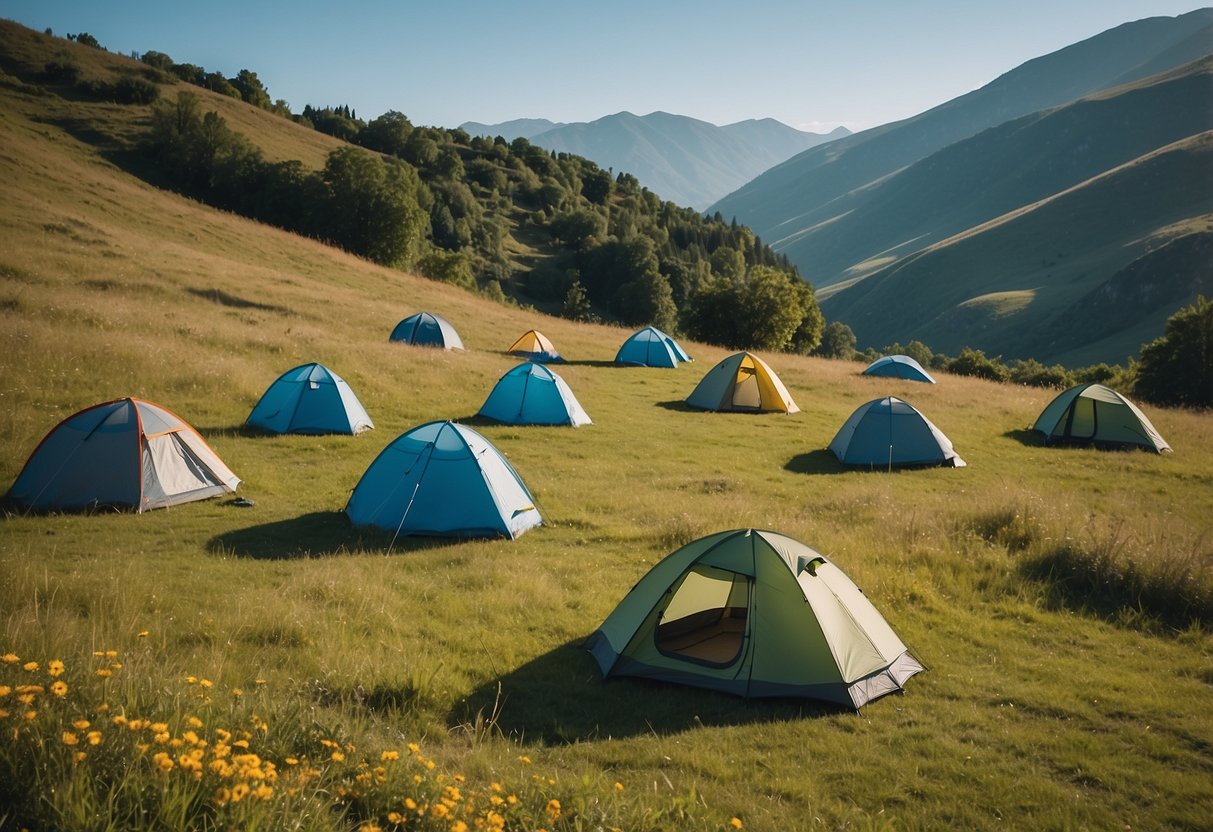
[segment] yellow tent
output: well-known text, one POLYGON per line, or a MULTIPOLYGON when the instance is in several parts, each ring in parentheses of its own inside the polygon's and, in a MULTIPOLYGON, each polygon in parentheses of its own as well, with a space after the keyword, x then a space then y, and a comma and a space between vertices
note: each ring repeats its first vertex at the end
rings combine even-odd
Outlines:
POLYGON ((762 359, 748 352, 733 354, 723 360, 707 373, 686 401, 690 406, 713 411, 774 412, 794 413, 799 411, 786 388, 778 377, 762 359))
POLYGON ((532 329, 526 332, 514 342, 509 349, 509 353, 536 361, 562 361, 561 357, 550 340, 540 332, 532 329))

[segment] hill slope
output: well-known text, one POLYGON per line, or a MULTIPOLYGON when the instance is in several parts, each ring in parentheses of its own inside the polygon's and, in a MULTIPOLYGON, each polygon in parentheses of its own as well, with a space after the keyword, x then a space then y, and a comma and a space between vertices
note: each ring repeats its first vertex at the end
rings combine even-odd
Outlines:
POLYGON ((554 125, 545 131, 537 132, 530 120, 493 125, 464 124, 463 128, 474 135, 524 136, 545 149, 576 154, 591 159, 600 166, 635 175, 643 185, 666 200, 701 210, 767 169, 812 146, 848 134, 844 127, 823 135, 796 130, 773 119, 749 120, 721 127, 689 117, 656 112, 641 117, 623 111, 588 123, 554 125))
POLYGON ((835 222, 800 241, 822 268, 846 272, 856 282, 831 294, 822 307, 851 326, 862 343, 876 346, 916 338, 950 353, 966 345, 1006 355, 1052 361, 1121 361, 1137 352, 1143 331, 1156 338, 1174 309, 1213 287, 1213 276, 1195 246, 1187 259, 1169 257, 1170 272, 1151 281, 1159 290, 1141 298, 1124 316, 1073 303, 1161 244, 1190 233, 1203 233, 1213 216, 1213 161, 1207 143, 1213 123, 1213 59, 1204 59, 1185 69, 1048 112, 1018 119, 952 145, 859 193, 837 201, 843 213, 835 222), (1015 292, 1032 301, 1013 308, 982 300, 1015 292), (1172 281, 1183 285, 1179 292, 1163 288, 1172 281))
MULTIPOLYGON (((1149 417, 1176 449, 1168 456, 1041 448, 1024 431, 1053 394, 943 374, 934 386, 861 377, 858 365, 790 355, 764 355, 804 410, 790 417, 691 413, 678 405, 726 350, 688 343, 696 363, 665 371, 610 366, 625 330, 552 318, 384 267, 155 188, 117 165, 115 136, 138 134, 148 109, 59 96, 0 74, 0 482, 11 483, 39 439, 59 420, 86 405, 124 395, 146 396, 187 418, 242 479, 249 508, 216 499, 138 515, 108 512, 0 517, 0 653, 42 663, 37 672, 5 659, 0 680, 49 682, 48 663, 66 664, 67 694, 42 696, 36 713, 2 705, 0 804, 15 827, 183 827, 341 829, 384 823, 442 775, 426 800, 469 803, 518 795, 508 817, 519 828, 727 829, 735 816, 751 831, 851 827, 1198 828, 1207 822, 1213 725, 1206 717, 1213 647, 1207 624, 1162 624, 1179 597, 1212 583, 1213 416, 1149 408, 1149 417), (851 576, 930 671, 911 680, 905 695, 876 701, 858 715, 800 702, 746 700, 628 678, 604 683, 581 645, 640 576, 669 551, 703 533, 743 526, 772 527, 809 542, 851 576), (428 419, 469 418, 515 360, 502 351, 530 327, 540 328, 571 361, 559 369, 595 423, 576 430, 475 424, 510 460, 533 493, 546 523, 516 541, 397 540, 352 529, 339 510, 366 467, 397 434, 428 419), (821 449, 859 403, 891 393, 912 399, 952 440, 970 467, 888 473, 841 471, 821 449), (256 399, 283 370, 319 360, 348 380, 377 425, 359 437, 263 437, 241 428, 256 399), (132 716, 216 738, 248 727, 243 750, 277 766, 280 779, 266 798, 219 803, 211 768, 200 785, 176 764, 168 773, 115 718, 132 716), (458 327, 468 351, 449 353, 388 343, 391 326, 418 308, 441 313, 458 327), (1136 577, 1162 565, 1182 578, 1162 602, 1139 587, 1085 583, 1084 557, 1115 561, 1136 577), (66 745, 78 719, 90 719, 100 745, 66 745)), ((333 141, 237 102, 215 98, 259 146, 290 155, 333 141)), ((118 73, 129 61, 55 41, 81 63, 118 73)))

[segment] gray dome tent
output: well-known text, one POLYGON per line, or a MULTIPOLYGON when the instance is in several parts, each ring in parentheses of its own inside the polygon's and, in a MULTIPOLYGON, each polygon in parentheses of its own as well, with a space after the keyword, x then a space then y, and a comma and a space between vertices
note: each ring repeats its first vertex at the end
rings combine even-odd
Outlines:
POLYGON ((933 424, 911 405, 895 396, 866 402, 850 416, 829 445, 829 449, 843 464, 876 468, 923 465, 939 465, 963 468, 966 464, 956 453, 949 439, 933 424))
POLYGON ((1070 388, 1058 395, 1042 412, 1032 428, 1044 434, 1046 443, 1090 444, 1117 447, 1140 446, 1159 453, 1172 450, 1140 409, 1118 392, 1099 384, 1086 384, 1070 388))

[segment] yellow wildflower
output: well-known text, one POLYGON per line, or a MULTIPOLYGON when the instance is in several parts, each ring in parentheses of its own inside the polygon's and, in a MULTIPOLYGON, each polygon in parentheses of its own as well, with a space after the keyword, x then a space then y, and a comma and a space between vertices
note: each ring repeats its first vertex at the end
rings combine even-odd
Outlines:
POLYGON ((168 731, 168 727, 167 723, 161 722, 152 723, 149 727, 155 733, 165 733, 168 731))
POLYGON ((198 683, 200 687, 205 688, 209 688, 213 686, 213 684, 210 680, 204 679, 199 679, 198 683))
POLYGON ((438 819, 444 818, 449 812, 448 807, 442 803, 438 803, 431 807, 430 812, 432 816, 438 819))
POLYGON ((101 678, 107 678, 111 677, 113 671, 107 668, 101 668, 95 671, 95 675, 101 678))
POLYGON ((176 765, 170 755, 165 752, 159 752, 153 756, 153 764, 157 766, 162 772, 168 772, 176 765))
POLYGON ((561 814, 561 803, 555 798, 549 800, 545 808, 545 811, 554 824, 559 818, 561 814))
POLYGON ((10 713, 8 709, 0 708, 0 720, 8 717, 10 713))
POLYGON ((416 809, 417 805, 415 801, 411 798, 405 798, 404 804, 407 809, 411 811, 416 809))
POLYGON ((381 832, 380 827, 375 823, 370 821, 366 821, 359 826, 359 832, 381 832))
POLYGON ((6 664, 12 664, 18 662, 20 659, 20 657, 10 652, 0 656, 0 661, 6 664))
POLYGON ((49 662, 48 669, 48 674, 53 677, 57 677, 63 673, 65 669, 63 662, 57 659, 49 662))
POLYGON ((293 766, 298 764, 299 760, 294 757, 286 757, 285 760, 286 763, 293 766))
POLYGON ((87 758, 87 753, 83 751, 76 751, 73 755, 73 764, 78 763, 82 761, 87 758))
POLYGON ((140 638, 145 638, 149 636, 149 631, 145 630, 138 633, 137 632, 137 637, 140 638))
POLYGON ((399 752, 394 750, 386 750, 381 753, 381 760, 386 761, 395 761, 399 759, 399 752))
POLYGON ((102 742, 102 736, 101 731, 93 730, 88 732, 87 739, 90 745, 96 746, 102 742))
POLYGON ((247 749, 249 748, 249 743, 247 739, 240 739, 231 743, 233 746, 242 748, 247 749))
POLYGON ((125 715, 119 714, 111 717, 111 724, 116 727, 123 727, 127 725, 128 721, 125 715))
POLYGON ((227 743, 232 736, 230 732, 222 728, 216 728, 215 731, 216 734, 219 738, 222 743, 227 743))
POLYGON ((234 697, 238 697, 242 696, 243 691, 239 688, 233 688, 231 692, 234 697))
POLYGON ((226 804, 231 798, 231 791, 225 787, 221 787, 214 792, 213 800, 216 804, 221 806, 226 804))
POLYGON ((77 730, 83 731, 89 728, 91 723, 87 720, 81 719, 74 722, 73 725, 77 730))
POLYGON ((388 821, 393 824, 400 824, 404 822, 404 817, 401 813, 394 811, 388 813, 387 818, 388 821))
POLYGON ((730 825, 735 829, 739 829, 743 828, 743 824, 740 818, 736 817, 732 817, 730 821, 730 825))
POLYGON ((624 789, 624 785, 620 782, 614 783, 614 788, 616 792, 622 792, 624 789))
POLYGON ((192 685, 197 683, 197 678, 193 676, 188 676, 184 678, 188 685, 189 684, 192 685))
POLYGON ((56 680, 51 686, 50 690, 56 697, 64 697, 68 691, 68 685, 61 680, 56 680))
POLYGON ((335 762, 341 762, 345 760, 345 754, 338 750, 334 750, 331 754, 331 759, 335 762))
POLYGON ((522 755, 517 758, 521 762, 528 765, 532 763, 532 760, 526 755, 522 755))
POLYGON ((111 669, 118 670, 122 669, 123 665, 120 661, 111 663, 111 669))
POLYGON ((460 819, 452 824, 450 828, 450 832, 467 832, 468 828, 465 822, 460 819))
POLYGON ((38 662, 34 661, 29 661, 22 665, 23 670, 29 672, 33 672, 38 670, 39 666, 38 662))
POLYGON ((244 783, 238 783, 232 788, 231 797, 231 802, 237 802, 249 793, 249 786, 244 783))
POLYGON ((495 793, 502 792, 503 788, 500 783, 492 782, 490 785, 490 790, 495 793))
POLYGON ((416 743, 410 743, 406 746, 410 752, 416 754, 419 750, 419 745, 416 743))
POLYGON ((26 705, 31 705, 34 701, 36 697, 34 693, 21 693, 17 698, 20 703, 26 705))
POLYGON ((27 721, 32 721, 37 718, 38 712, 35 710, 29 710, 24 713, 24 719, 27 721))
POLYGON ((0 685, 0 698, 7 697, 11 692, 12 688, 7 685, 0 685))
POLYGON ((62 741, 64 745, 75 746, 79 743, 78 737, 75 733, 64 731, 62 734, 62 741))
POLYGON ((104 657, 111 659, 117 658, 118 654, 117 650, 109 650, 104 652, 104 657))
POLYGON ((256 679, 255 681, 255 685, 261 686, 267 683, 265 679, 256 679))
POLYGON ((102 714, 107 713, 110 709, 109 704, 103 702, 97 706, 96 711, 97 713, 102 714))
POLYGON ((273 795, 273 787, 263 783, 251 793, 253 797, 263 800, 267 800, 273 795))

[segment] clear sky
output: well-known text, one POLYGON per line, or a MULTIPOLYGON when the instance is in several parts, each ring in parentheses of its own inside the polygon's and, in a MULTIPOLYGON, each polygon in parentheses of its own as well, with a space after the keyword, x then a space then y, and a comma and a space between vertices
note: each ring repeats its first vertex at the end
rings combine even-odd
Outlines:
POLYGON ((256 0, 0 0, 0 15, 38 30, 51 29, 57 34, 88 32, 113 53, 156 51, 231 77, 243 68, 255 71, 274 99, 284 99, 293 107, 347 104, 367 119, 395 109, 417 124, 453 127, 467 121, 497 123, 517 118, 544 118, 559 122, 588 121, 625 110, 641 116, 659 110, 721 124, 769 116, 799 129, 818 131, 843 125, 855 131, 907 117, 981 86, 1023 62, 1133 20, 1199 9, 1201 0, 831 0, 609 0, 593 4, 571 0, 297 0, 269 3, 256 0))

